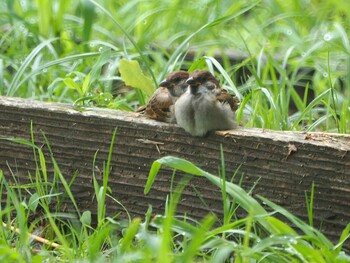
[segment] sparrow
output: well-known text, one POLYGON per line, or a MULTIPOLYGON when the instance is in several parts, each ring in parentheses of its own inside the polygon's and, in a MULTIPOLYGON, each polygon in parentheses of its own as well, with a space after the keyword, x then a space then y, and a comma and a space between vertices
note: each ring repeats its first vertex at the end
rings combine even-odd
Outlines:
POLYGON ((177 124, 192 135, 204 137, 209 131, 218 130, 226 130, 236 128, 237 126, 235 119, 235 111, 237 110, 239 101, 236 97, 231 95, 225 90, 221 89, 219 82, 208 70, 195 70, 190 75, 186 82, 189 85, 186 91, 174 104, 175 116, 177 124))
POLYGON ((175 118, 171 109, 176 100, 185 92, 188 86, 186 81, 189 77, 188 72, 181 70, 175 71, 169 74, 166 79, 159 83, 159 87, 153 94, 146 105, 139 108, 136 112, 141 112, 145 114, 148 118, 153 119, 160 121, 167 122, 174 122, 175 118))

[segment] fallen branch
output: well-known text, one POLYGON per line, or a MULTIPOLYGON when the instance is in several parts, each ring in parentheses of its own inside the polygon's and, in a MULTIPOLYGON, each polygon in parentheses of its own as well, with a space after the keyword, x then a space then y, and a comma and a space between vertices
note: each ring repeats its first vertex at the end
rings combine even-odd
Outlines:
MULTIPOLYGON (((27 233, 30 238, 40 243, 50 246, 54 248, 59 248, 61 245, 57 243, 53 242, 49 240, 36 235, 35 234, 27 233)), ((12 226, 9 226, 9 228, 10 230, 19 234, 20 234, 20 229, 16 228, 12 226)), ((4 228, 8 228, 7 224, 3 222, 3 226, 4 228)))

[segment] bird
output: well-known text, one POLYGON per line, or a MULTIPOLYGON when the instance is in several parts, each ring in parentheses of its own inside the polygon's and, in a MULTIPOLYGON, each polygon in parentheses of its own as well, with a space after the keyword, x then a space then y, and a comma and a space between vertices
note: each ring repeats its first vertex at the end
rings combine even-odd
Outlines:
POLYGON ((195 70, 190 75, 186 82, 189 85, 186 91, 174 104, 175 118, 178 125, 193 136, 204 137, 209 131, 220 130, 227 130, 236 128, 237 126, 235 119, 235 111, 237 110, 239 101, 235 96, 231 95, 225 90, 221 89, 219 82, 208 70, 195 70))
POLYGON ((175 117, 173 115, 173 110, 171 109, 176 100, 185 92, 188 86, 185 81, 189 78, 189 73, 183 70, 179 70, 170 73, 167 78, 159 83, 159 87, 153 94, 146 105, 139 108, 136 112, 144 113, 146 117, 156 120, 164 122, 169 122, 171 123, 175 121, 175 117))

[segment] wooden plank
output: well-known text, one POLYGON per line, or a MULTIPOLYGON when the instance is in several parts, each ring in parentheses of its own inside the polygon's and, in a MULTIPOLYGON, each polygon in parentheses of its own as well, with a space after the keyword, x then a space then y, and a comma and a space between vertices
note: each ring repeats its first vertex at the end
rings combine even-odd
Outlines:
MULTIPOLYGON (((315 192, 314 215, 316 225, 322 225, 322 229, 335 242, 350 219, 350 135, 344 135, 319 133, 285 132, 256 129, 245 129, 241 128, 227 132, 217 132, 205 138, 192 137, 175 125, 152 121, 136 114, 104 109, 91 109, 80 112, 69 105, 54 103, 46 103, 16 98, 0 97, 0 137, 30 138, 30 125, 32 121, 37 145, 41 146, 47 152, 41 131, 46 134, 56 160, 68 182, 77 171, 78 175, 72 186, 72 190, 81 210, 90 210, 96 214, 96 206, 92 181, 92 169, 101 179, 102 164, 107 158, 110 142, 114 128, 118 128, 109 183, 114 197, 126 207, 131 215, 143 217, 150 203, 155 213, 163 213, 166 196, 169 192, 172 170, 162 169, 150 193, 145 196, 143 192, 149 170, 153 161, 163 156, 171 155, 181 157, 191 161, 207 171, 217 173, 220 160, 220 144, 223 144, 228 175, 232 175, 238 169, 234 182, 243 177, 243 187, 248 190, 260 179, 252 194, 259 194, 281 205, 306 221, 305 191, 310 191, 312 182, 315 182, 315 192), (92 168, 93 156, 99 150, 96 167, 92 168)), ((183 194, 177 213, 197 218, 205 216, 210 210, 222 215, 221 195, 217 187, 210 185, 204 178, 193 178, 183 194), (202 203, 196 192, 200 192, 207 205, 202 203)), ((7 178, 11 180, 10 168, 18 176, 20 183, 28 182, 28 170, 34 175, 35 165, 31 148, 0 139, 0 167, 7 178)), ((108 200, 108 213, 113 214, 119 211, 125 216, 125 212, 120 205, 112 200, 108 200)), ((47 157, 49 170, 52 174, 49 157, 47 157)), ((182 176, 178 172, 175 177, 177 181, 182 176)))

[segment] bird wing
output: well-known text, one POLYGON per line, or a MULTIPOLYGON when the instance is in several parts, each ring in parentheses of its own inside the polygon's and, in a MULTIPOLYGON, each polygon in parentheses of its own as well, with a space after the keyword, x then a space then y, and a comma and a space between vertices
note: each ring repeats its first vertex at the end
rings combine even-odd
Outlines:
POLYGON ((221 102, 222 103, 228 103, 230 106, 232 111, 234 112, 238 109, 240 101, 239 100, 236 96, 230 94, 225 90, 221 90, 221 92, 217 96, 217 100, 221 102))
POLYGON ((161 88, 158 88, 150 99, 146 106, 145 110, 146 114, 149 118, 161 121, 166 121, 169 116, 170 108, 171 105, 173 105, 173 101, 169 96, 168 90, 163 87, 159 87, 161 88))

